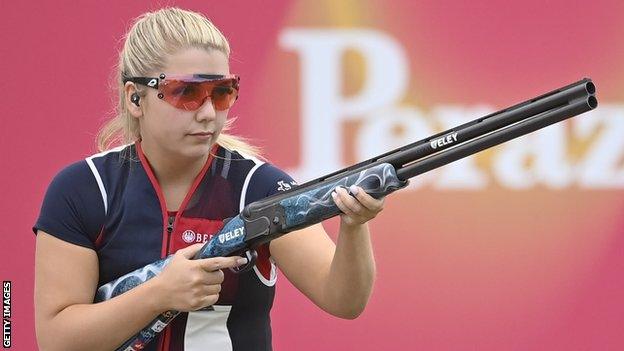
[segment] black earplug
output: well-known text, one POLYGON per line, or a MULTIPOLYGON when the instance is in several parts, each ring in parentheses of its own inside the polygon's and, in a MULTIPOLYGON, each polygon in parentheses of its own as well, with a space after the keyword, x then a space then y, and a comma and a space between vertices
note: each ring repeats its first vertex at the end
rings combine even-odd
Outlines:
POLYGON ((133 93, 131 96, 131 102, 137 106, 140 106, 139 103, 140 98, 138 94, 137 93, 133 93))

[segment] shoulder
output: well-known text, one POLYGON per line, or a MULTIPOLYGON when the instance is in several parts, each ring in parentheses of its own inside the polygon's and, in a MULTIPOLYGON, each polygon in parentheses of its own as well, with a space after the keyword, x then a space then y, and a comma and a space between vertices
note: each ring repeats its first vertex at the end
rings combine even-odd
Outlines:
POLYGON ((133 143, 132 144, 124 145, 89 156, 84 159, 92 171, 92 172, 97 173, 101 169, 106 169, 107 167, 114 166, 118 168, 119 165, 125 163, 132 161, 136 162, 140 162, 137 153, 136 147, 133 143))
POLYGON ((250 178, 247 193, 247 204, 267 197, 276 194, 276 193, 289 190, 298 184, 293 179, 293 178, 284 171, 271 163, 262 163, 250 178))
POLYGON ((263 163, 253 175, 251 186, 267 189, 270 195, 279 191, 286 191, 297 185, 297 182, 288 174, 285 171, 270 163, 263 163))
POLYGON ((120 159, 112 152, 106 152, 86 157, 86 158, 75 162, 63 168, 55 175, 48 188, 45 200, 60 206, 60 201, 76 207, 76 211, 93 208, 95 204, 100 204, 106 207, 106 199, 104 185, 107 174, 106 168, 113 168, 105 166, 113 159, 120 159))
POLYGON ((55 176, 50 186, 55 188, 57 187, 69 190, 74 193, 81 190, 85 190, 85 187, 99 189, 102 185, 102 178, 108 173, 108 169, 119 169, 120 160, 132 159, 134 154, 136 155, 134 147, 130 145, 124 145, 124 146, 109 150, 89 156, 79 161, 75 162, 64 168, 55 176), (109 167, 114 164, 117 167, 109 167))
POLYGON ((94 239, 99 231, 103 222, 104 212, 104 206, 96 180, 93 175, 85 159, 71 164, 58 172, 49 185, 42 203, 39 216, 32 230, 36 233, 40 230, 68 242, 89 248, 93 248, 94 239))
POLYGON ((85 186, 90 186, 95 184, 95 180, 93 177, 92 172, 87 162, 84 159, 73 163, 60 170, 53 179, 49 187, 49 190, 58 191, 62 191, 66 193, 73 192, 85 186))
MULTIPOLYGON (((107 201, 106 188, 111 178, 124 168, 119 166, 123 161, 135 159, 136 151, 133 145, 126 145, 109 150, 89 156, 81 160, 68 165, 56 174, 49 186, 46 195, 46 200, 54 203, 60 201, 69 202, 75 204, 101 204, 105 207, 104 211, 106 212, 107 201)), ((94 206, 88 206, 89 209, 94 206)))
MULTIPOLYGON (((246 204, 269 196, 281 191, 286 191, 297 185, 296 181, 286 172, 277 166, 266 160, 244 154, 237 151, 231 151, 227 150, 231 153, 232 160, 242 161, 246 161, 242 168, 246 168, 246 177, 243 192, 246 193, 246 204)), ((239 162, 232 162, 241 166, 239 162)))

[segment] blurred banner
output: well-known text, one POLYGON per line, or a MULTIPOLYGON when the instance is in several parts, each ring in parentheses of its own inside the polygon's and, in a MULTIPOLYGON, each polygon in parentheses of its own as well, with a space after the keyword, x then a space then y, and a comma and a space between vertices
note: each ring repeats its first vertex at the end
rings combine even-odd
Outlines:
MULTIPOLYGON (((229 115, 237 118, 234 131, 262 147, 270 161, 300 181, 308 180, 587 77, 597 83, 598 109, 412 179, 410 187, 387 198, 384 212, 371 223, 378 271, 374 294, 364 314, 354 321, 337 320, 317 308, 280 276, 273 314, 274 348, 282 350, 623 350, 622 330, 624 323, 624 126, 624 2, 600 0, 591 3, 559 0, 495 1, 381 1, 280 0, 268 2, 166 1, 170 4, 204 13, 220 27, 232 45, 231 71, 241 75, 241 96, 229 115)), ((2 3, 2 116, 2 212, 5 219, 1 239, 0 279, 12 281, 12 342, 15 350, 35 349, 33 306, 34 237, 30 232, 49 181, 64 165, 94 153, 94 135, 112 111, 115 92, 110 88, 121 38, 136 15, 159 8, 149 2, 97 2, 76 4, 65 1, 2 3)), ((325 227, 335 235, 338 221, 332 220, 325 227)))

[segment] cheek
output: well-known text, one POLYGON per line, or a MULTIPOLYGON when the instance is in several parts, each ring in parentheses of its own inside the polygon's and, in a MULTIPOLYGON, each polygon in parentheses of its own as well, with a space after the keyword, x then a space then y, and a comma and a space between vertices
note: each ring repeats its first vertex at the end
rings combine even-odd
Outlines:
POLYGON ((161 113, 154 113, 148 116, 142 121, 145 129, 150 131, 153 136, 160 137, 164 136, 169 137, 173 137, 176 131, 180 130, 184 130, 185 126, 183 122, 184 121, 183 117, 178 115, 179 111, 158 111, 161 113))
POLYGON ((224 126, 227 120, 228 115, 228 111, 217 111, 215 121, 217 125, 219 130, 221 130, 224 126))

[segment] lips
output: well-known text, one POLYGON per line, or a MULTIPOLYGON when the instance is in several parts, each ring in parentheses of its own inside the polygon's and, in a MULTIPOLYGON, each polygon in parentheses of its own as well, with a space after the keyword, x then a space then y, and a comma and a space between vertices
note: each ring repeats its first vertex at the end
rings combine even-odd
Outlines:
POLYGON ((194 133, 190 133, 190 135, 197 136, 209 136, 213 135, 213 132, 196 132, 194 133))

